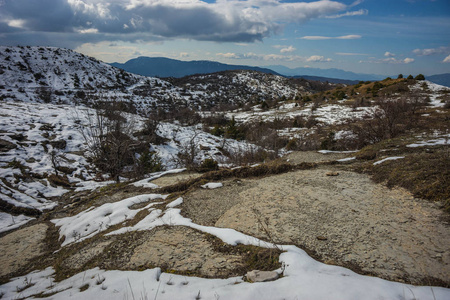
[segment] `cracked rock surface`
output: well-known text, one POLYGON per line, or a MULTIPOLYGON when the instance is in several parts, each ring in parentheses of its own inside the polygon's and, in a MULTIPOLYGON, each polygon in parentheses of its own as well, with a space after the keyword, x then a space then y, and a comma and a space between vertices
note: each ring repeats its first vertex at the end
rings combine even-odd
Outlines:
POLYGON ((326 263, 345 266, 364 274, 373 274, 386 279, 421 284, 435 280, 449 284, 450 272, 450 228, 437 204, 414 198, 410 193, 402 189, 389 189, 382 185, 372 182, 368 176, 352 172, 339 170, 338 176, 327 176, 328 173, 336 170, 319 168, 312 170, 303 170, 262 178, 224 181, 224 188, 211 191, 205 190, 196 190, 187 195, 183 204, 184 214, 196 223, 234 229, 267 240, 272 240, 281 244, 295 244, 306 250, 315 257, 326 263))

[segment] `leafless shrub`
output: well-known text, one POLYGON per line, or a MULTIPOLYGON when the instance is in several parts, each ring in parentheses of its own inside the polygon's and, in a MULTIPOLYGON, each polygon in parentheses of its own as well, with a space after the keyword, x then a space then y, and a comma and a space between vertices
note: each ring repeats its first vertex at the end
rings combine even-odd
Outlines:
POLYGON ((318 123, 318 122, 313 115, 310 115, 307 119, 305 123, 304 122, 305 127, 309 129, 317 125, 318 123))
POLYGON ((185 125, 190 126, 195 125, 201 122, 201 117, 198 113, 191 109, 186 107, 186 108, 177 109, 173 109, 168 115, 169 120, 175 120, 179 122, 183 125, 185 125))
POLYGON ((349 128, 355 135, 356 144, 360 147, 378 142, 385 139, 390 139, 395 137, 404 132, 413 128, 418 125, 416 112, 419 101, 415 102, 411 102, 404 98, 396 100, 384 99, 380 99, 376 101, 376 105, 371 112, 364 120, 357 122, 349 121, 349 128))
POLYGON ((200 150, 198 143, 196 139, 199 133, 195 130, 194 133, 187 142, 184 142, 184 143, 180 145, 180 150, 176 158, 174 158, 178 166, 185 167, 188 169, 194 169, 198 167, 199 163, 196 159, 197 155, 199 154, 200 150))
POLYGON ((214 113, 206 117, 202 118, 202 123, 206 126, 210 126, 212 127, 217 125, 218 126, 226 126, 229 121, 225 116, 224 114, 218 114, 214 113))
POLYGON ((269 227, 270 227, 270 221, 268 217, 264 217, 262 213, 257 208, 253 207, 252 211, 256 218, 258 227, 266 237, 268 240, 277 250, 282 251, 282 250, 281 246, 277 245, 274 235, 269 227))
POLYGON ((39 98, 46 103, 48 103, 52 102, 53 98, 53 91, 50 87, 46 87, 42 86, 43 87, 39 87, 36 89, 36 93, 39 98))
POLYGON ((262 162, 276 158, 276 154, 274 152, 270 152, 263 149, 263 148, 252 145, 248 145, 244 146, 240 146, 234 149, 227 149, 228 154, 229 154, 227 162, 233 164, 233 165, 244 166, 262 162))
POLYGON ((109 173, 118 183, 120 181, 119 176, 124 171, 124 167, 134 163, 134 149, 140 145, 140 142, 132 138, 135 126, 134 120, 126 117, 122 110, 118 109, 119 105, 114 102, 104 102, 93 111, 88 109, 84 115, 87 121, 87 126, 80 125, 78 129, 85 141, 92 161, 101 171, 109 173))

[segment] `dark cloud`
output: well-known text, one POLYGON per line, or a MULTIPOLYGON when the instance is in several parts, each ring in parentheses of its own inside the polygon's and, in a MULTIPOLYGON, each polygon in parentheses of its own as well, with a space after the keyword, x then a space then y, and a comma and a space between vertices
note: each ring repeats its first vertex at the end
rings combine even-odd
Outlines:
POLYGON ((190 1, 168 0, 113 0, 109 1, 103 0, 4 0, 0 5, 0 40, 4 44, 13 41, 21 41, 32 32, 34 36, 29 42, 45 37, 54 38, 59 33, 67 33, 63 38, 67 44, 107 40, 112 41, 116 40, 129 41, 137 40, 150 41, 165 39, 183 38, 207 41, 230 42, 252 42, 257 41, 281 31, 283 23, 300 22, 341 11, 347 7, 343 4, 335 1, 320 1, 305 3, 283 3, 276 0, 252 0, 240 1, 234 0, 209 3, 194 0, 190 1))
POLYGON ((54 0, 5 0, 0 6, 0 16, 3 21, 2 25, 13 20, 23 20, 23 26, 22 30, 26 30, 52 32, 60 32, 71 31, 73 27, 74 15, 71 6, 66 1, 54 0))

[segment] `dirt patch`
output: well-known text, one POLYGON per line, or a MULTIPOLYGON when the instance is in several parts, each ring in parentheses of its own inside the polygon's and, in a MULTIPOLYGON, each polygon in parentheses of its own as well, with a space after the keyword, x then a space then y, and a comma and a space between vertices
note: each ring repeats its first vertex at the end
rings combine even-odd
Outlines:
POLYGON ((327 176, 328 169, 298 171, 257 179, 244 179, 239 182, 227 181, 221 190, 197 190, 186 195, 183 207, 184 214, 196 223, 221 227, 232 228, 251 235, 269 239, 264 229, 266 223, 272 239, 281 244, 295 244, 307 250, 326 263, 348 266, 361 273, 376 274, 382 278, 419 284, 429 284, 429 279, 435 278, 442 285, 450 285, 450 253, 449 226, 442 221, 443 212, 438 209, 438 205, 414 198, 403 189, 389 189, 381 185, 373 183, 368 176, 346 171, 339 171, 339 176, 327 176), (199 212, 197 206, 201 207, 203 211, 199 212))
POLYGON ((0 261, 0 277, 15 272, 37 257, 44 253, 44 246, 43 242, 46 237, 46 234, 48 226, 41 223, 14 231, 0 238, 0 254, 1 252, 0 261))

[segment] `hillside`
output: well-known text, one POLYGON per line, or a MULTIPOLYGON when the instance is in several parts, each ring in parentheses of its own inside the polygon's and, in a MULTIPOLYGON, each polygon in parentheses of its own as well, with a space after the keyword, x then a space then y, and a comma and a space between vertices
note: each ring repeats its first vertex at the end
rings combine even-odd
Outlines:
POLYGON ((426 80, 402 79, 360 82, 355 85, 325 83, 252 71, 233 70, 164 80, 132 74, 69 50, 43 47, 0 47, 0 263, 0 299, 27 299, 45 297, 55 299, 255 299, 327 299, 332 295, 340 299, 448 299, 450 295, 449 213, 450 209, 450 89, 426 80), (257 282, 260 276, 270 276, 270 282, 257 282))
POLYGON ((47 47, 0 47, 0 87, 3 99, 15 99, 25 101, 34 101, 58 103, 87 103, 92 100, 104 98, 127 102, 137 111, 144 112, 151 108, 160 107, 168 111, 183 107, 206 109, 218 104, 243 105, 256 99, 261 101, 283 96, 289 97, 317 91, 306 84, 294 84, 288 79, 275 75, 257 75, 261 73, 250 71, 235 71, 215 74, 207 77, 224 84, 207 85, 195 84, 191 86, 186 80, 171 83, 157 78, 140 76, 129 73, 70 50, 47 47))
POLYGON ((233 65, 225 64, 213 61, 183 61, 160 57, 137 57, 139 58, 131 59, 124 63, 113 63, 110 65, 124 70, 128 72, 145 76, 162 77, 174 77, 178 78, 196 74, 206 74, 232 70, 247 70, 260 72, 277 75, 277 73, 267 68, 254 67, 242 65, 233 65))
POLYGON ((440 74, 436 75, 428 76, 427 77, 428 80, 437 84, 445 86, 450 87, 450 73, 445 73, 447 74, 440 74))

